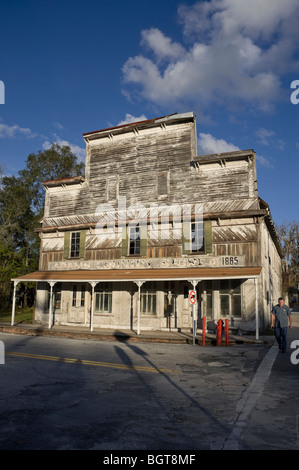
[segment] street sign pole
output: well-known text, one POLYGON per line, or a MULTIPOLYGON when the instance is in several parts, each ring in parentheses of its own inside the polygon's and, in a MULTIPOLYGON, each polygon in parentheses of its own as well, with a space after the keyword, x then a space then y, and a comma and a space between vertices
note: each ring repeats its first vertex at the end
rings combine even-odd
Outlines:
POLYGON ((195 305, 194 303, 192 307, 193 323, 193 345, 195 345, 196 341, 196 330, 197 318, 195 318, 196 313, 195 310, 195 305))
POLYGON ((193 286, 193 290, 189 292, 189 299, 192 305, 192 309, 193 327, 193 345, 197 344, 196 343, 196 339, 197 321, 197 313, 196 309, 197 297, 196 288, 198 281, 192 280, 191 282, 193 286))

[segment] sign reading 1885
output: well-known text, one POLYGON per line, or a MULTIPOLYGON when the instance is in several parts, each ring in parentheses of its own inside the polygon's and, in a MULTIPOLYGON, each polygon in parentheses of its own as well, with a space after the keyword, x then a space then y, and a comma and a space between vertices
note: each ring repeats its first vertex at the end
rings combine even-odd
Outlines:
POLYGON ((222 265, 227 266, 235 266, 239 264, 239 257, 237 256, 224 256, 226 257, 222 257, 222 265))

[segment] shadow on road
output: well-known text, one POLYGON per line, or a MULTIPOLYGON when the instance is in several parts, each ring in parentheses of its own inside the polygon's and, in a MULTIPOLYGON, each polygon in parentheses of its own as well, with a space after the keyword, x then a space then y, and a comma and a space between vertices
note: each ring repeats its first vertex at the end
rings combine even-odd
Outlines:
MULTIPOLYGON (((202 413, 220 430, 221 429, 226 436, 230 431, 229 427, 222 423, 193 397, 175 382, 165 371, 161 369, 149 358, 148 354, 139 347, 130 343, 123 335, 120 340, 120 342, 125 344, 127 348, 138 356, 143 358, 145 362, 158 372, 169 384, 187 400, 192 403, 193 406, 202 413)), ((149 384, 144 378, 143 374, 136 369, 135 372, 144 386, 156 400, 164 414, 173 426, 175 424, 174 418, 153 388, 149 384)), ((134 368, 134 362, 126 352, 121 348, 115 345, 115 350, 123 363, 134 368)), ((183 435, 182 429, 180 427, 176 426, 178 432, 183 435)), ((190 436, 184 436, 184 438, 190 440, 190 436)), ((119 337, 117 331, 117 338, 119 337)))

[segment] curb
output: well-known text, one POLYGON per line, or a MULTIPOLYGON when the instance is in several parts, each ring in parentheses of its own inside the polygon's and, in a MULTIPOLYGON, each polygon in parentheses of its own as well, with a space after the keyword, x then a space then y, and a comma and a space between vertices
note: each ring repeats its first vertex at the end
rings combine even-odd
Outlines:
MULTIPOLYGON (((179 336, 175 336, 175 334, 170 332, 167 336, 160 332, 156 335, 147 333, 146 335, 142 334, 138 335, 134 332, 130 333, 123 331, 116 331, 107 333, 101 332, 97 332, 71 331, 67 329, 49 329, 42 327, 36 327, 31 325, 13 326, 0 324, 0 332, 5 333, 32 336, 41 336, 56 337, 72 339, 82 339, 96 341, 108 341, 131 342, 142 342, 180 344, 189 344, 193 345, 193 338, 192 334, 179 336), (173 334, 174 336, 169 336, 173 334)), ((229 342, 229 346, 244 344, 272 344, 272 341, 262 339, 258 340, 235 336, 231 336, 229 342)), ((206 345, 211 345, 216 346, 216 339, 214 335, 206 334, 206 345)), ((196 345, 202 346, 202 335, 196 337, 196 345)), ((225 341, 223 338, 221 346, 225 346, 225 341)))

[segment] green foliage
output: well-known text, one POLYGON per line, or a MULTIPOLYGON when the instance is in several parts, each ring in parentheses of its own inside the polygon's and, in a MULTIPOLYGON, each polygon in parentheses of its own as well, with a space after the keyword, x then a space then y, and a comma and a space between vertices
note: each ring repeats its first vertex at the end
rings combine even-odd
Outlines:
MULTIPOLYGON (((69 146, 60 146, 54 143, 49 149, 30 154, 27 158, 25 168, 20 171, 18 176, 4 177, 0 173, 0 309, 6 308, 10 301, 12 289, 12 278, 38 269, 40 240, 38 235, 35 231, 43 214, 44 204, 44 188, 41 182, 55 179, 83 175, 84 163, 78 163, 77 158, 72 152, 69 146)), ((24 305, 26 306, 28 294, 33 287, 28 283, 20 288, 24 305)))
POLYGON ((276 227, 277 232, 279 237, 282 249, 283 258, 282 259, 282 271, 288 274, 288 289, 289 293, 295 293, 297 290, 297 285, 299 282, 299 222, 292 222, 290 223, 281 225, 276 227))
POLYGON ((27 157, 25 169, 20 171, 19 173, 22 180, 28 189, 30 189, 30 195, 31 201, 34 207, 38 212, 42 212, 44 204, 44 189, 41 182, 52 180, 69 177, 82 175, 84 170, 84 163, 77 163, 77 158, 72 152, 69 146, 64 146, 62 147, 57 144, 53 144, 49 149, 42 151, 38 151, 37 154, 31 154, 27 157))

